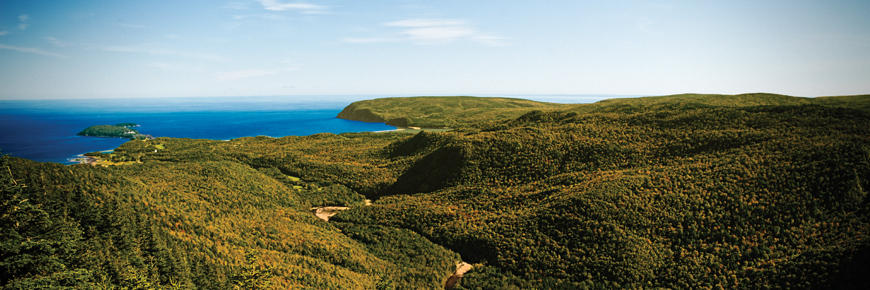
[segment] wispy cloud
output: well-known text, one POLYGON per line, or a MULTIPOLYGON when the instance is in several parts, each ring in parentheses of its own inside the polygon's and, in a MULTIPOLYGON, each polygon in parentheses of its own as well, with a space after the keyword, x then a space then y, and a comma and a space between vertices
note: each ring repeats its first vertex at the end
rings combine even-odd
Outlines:
POLYGON ((48 41, 57 46, 64 47, 69 46, 69 43, 64 42, 57 39, 53 37, 45 37, 44 39, 48 41))
POLYGON ((236 20, 241 20, 253 18, 268 19, 284 19, 288 18, 282 15, 274 14, 250 14, 248 15, 233 15, 233 19, 236 20))
POLYGON ((204 67, 187 63, 180 63, 174 62, 170 63, 162 62, 155 63, 150 63, 145 65, 147 66, 172 71, 203 71, 204 67))
POLYGON ((26 30, 26 29, 29 25, 29 23, 27 23, 29 19, 29 15, 25 14, 23 14, 18 17, 20 21, 19 24, 19 29, 22 30, 26 30))
POLYGON ((57 57, 62 58, 67 57, 59 54, 42 51, 41 49, 37 48, 33 48, 19 47, 0 44, 0 49, 4 49, 15 50, 15 51, 31 53, 49 56, 57 57))
POLYGON ((298 70, 296 68, 288 67, 283 68, 269 69, 264 70, 262 69, 254 69, 240 70, 225 72, 220 73, 216 74, 216 78, 220 81, 233 81, 248 78, 258 77, 262 76, 273 75, 283 72, 298 70))
POLYGON ((144 46, 121 46, 99 47, 97 48, 106 51, 134 53, 142 53, 159 56, 172 56, 218 62, 226 61, 226 58, 218 55, 211 54, 193 53, 181 52, 173 50, 154 47, 147 47, 148 45, 144 46))
POLYGON ((112 46, 110 47, 105 47, 101 49, 108 51, 123 52, 140 53, 144 53, 154 55, 173 55, 178 53, 170 50, 159 49, 155 48, 145 48, 126 46, 112 46))
POLYGON ((258 0, 263 6, 266 10, 277 11, 299 11, 306 14, 321 14, 326 12, 327 8, 326 6, 317 5, 299 2, 291 3, 284 3, 279 0, 258 0))
POLYGON ((385 23, 384 26, 402 29, 398 33, 401 37, 344 38, 343 41, 350 43, 367 43, 409 41, 419 44, 441 44, 464 40, 473 41, 487 45, 498 46, 507 45, 504 38, 485 34, 478 31, 466 22, 452 19, 410 19, 385 23))
POLYGON ((124 27, 141 29, 148 28, 147 26, 143 25, 136 24, 122 23, 114 23, 117 25, 124 27))
POLYGON ((7 31, 0 31, 0 36, 10 33, 7 31))
POLYGON ((409 27, 450 27, 461 26, 465 25, 465 22, 456 20, 444 19, 412 19, 408 20, 404 20, 391 22, 384 24, 388 26, 409 27))

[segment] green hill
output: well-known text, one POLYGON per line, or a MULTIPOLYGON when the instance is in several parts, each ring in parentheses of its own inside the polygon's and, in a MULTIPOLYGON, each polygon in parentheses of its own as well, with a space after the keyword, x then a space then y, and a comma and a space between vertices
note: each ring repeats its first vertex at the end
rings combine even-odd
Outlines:
POLYGON ((139 126, 133 123, 123 123, 115 125, 97 125, 89 127, 76 134, 80 136, 101 137, 113 137, 130 139, 132 140, 150 138, 147 136, 142 134, 136 130, 129 128, 139 126))
MULTIPOLYGON (((555 289, 674 288, 868 289, 870 246, 870 117, 867 96, 804 98, 765 94, 732 96, 688 95, 609 100, 591 104, 490 108, 487 116, 511 115, 503 119, 488 119, 470 114, 464 117, 436 116, 433 120, 449 120, 453 131, 409 134, 370 133, 322 134, 307 136, 241 138, 227 141, 164 138, 126 142, 114 152, 143 162, 107 167, 42 163, 3 157, 1 222, 9 226, 0 239, 0 285, 13 290, 45 285, 136 289, 140 287, 231 289, 233 285, 258 285, 262 288, 342 289, 441 289, 459 259, 475 264, 454 289, 555 289), (310 208, 331 205, 350 206, 327 222, 314 218, 310 208), (365 197, 376 201, 364 206, 365 197)), ((466 98, 416 98, 400 110, 417 114, 429 106, 458 108, 457 102, 471 104, 491 101, 466 98)), ((385 109, 371 105, 371 113, 385 109)), ((476 109, 463 107, 458 114, 476 109)))
POLYGON ((517 117, 531 110, 549 110, 567 107, 561 104, 546 103, 520 99, 504 98, 448 97, 411 97, 409 98, 384 98, 354 102, 348 106, 339 114, 338 118, 369 122, 384 122, 389 125, 405 127, 441 128, 484 121, 499 120, 517 117))
POLYGON ((750 93, 752 94, 728 95, 702 94, 684 94, 664 96, 633 98, 624 98, 603 100, 592 104, 577 105, 572 111, 581 112, 615 110, 620 110, 624 112, 629 108, 657 109, 663 106, 678 108, 682 106, 740 107, 763 106, 785 106, 818 105, 870 110, 870 95, 809 98, 763 93, 750 93))

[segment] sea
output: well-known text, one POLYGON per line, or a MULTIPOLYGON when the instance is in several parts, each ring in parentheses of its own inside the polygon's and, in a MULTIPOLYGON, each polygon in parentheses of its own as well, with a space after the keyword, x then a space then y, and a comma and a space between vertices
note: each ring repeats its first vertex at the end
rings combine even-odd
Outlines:
MULTIPOLYGON (((397 95, 359 96, 268 96, 105 99, 23 100, 0 100, 0 153, 41 162, 52 162, 66 164, 75 164, 80 155, 88 152, 112 150, 129 140, 118 138, 108 138, 77 136, 78 132, 92 125, 112 125, 122 123, 137 123, 139 127, 133 128, 141 133, 159 137, 228 140, 242 137, 265 136, 275 137, 292 136, 303 136, 322 133, 371 132, 394 130, 398 128, 381 123, 369 123, 335 118, 343 108, 355 101, 385 97, 401 97, 397 95)), ((608 98, 633 96, 592 95, 500 95, 497 97, 515 97, 555 103, 589 103, 608 98)))

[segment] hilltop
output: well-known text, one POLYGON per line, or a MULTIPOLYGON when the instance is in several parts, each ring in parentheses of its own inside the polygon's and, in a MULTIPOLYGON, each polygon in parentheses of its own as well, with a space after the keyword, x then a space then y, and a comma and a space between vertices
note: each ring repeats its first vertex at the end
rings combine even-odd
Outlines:
POLYGON ((438 289, 444 286, 460 260, 474 265, 454 289, 773 288, 868 288, 870 249, 870 116, 866 105, 870 96, 803 98, 769 94, 687 95, 608 100, 592 104, 560 105, 500 98, 485 114, 467 104, 489 104, 491 100, 468 97, 392 99, 356 103, 350 112, 368 111, 386 121, 407 118, 410 124, 454 127, 454 131, 411 134, 357 133, 240 138, 227 141, 162 138, 125 142, 112 157, 140 160, 130 165, 103 167, 41 163, 4 157, 2 212, 18 213, 2 216, 4 224, 16 224, 3 239, 3 261, 17 261, 23 251, 36 258, 32 264, 10 263, 0 285, 114 285, 131 288, 149 283, 154 288, 223 288, 255 284, 262 288, 373 289, 438 289), (347 206, 326 222, 313 216, 312 207, 347 206), (421 114, 431 108, 452 109, 455 115, 421 114), (401 110, 388 106, 388 102, 403 103, 401 110), (51 242, 27 245, 26 240, 51 242))
POLYGON ((441 128, 483 121, 500 120, 517 117, 531 110, 550 110, 568 107, 564 105, 511 98, 492 98, 460 97, 419 97, 397 98, 384 98, 354 102, 346 107, 337 117, 345 119, 369 122, 384 122, 388 125, 403 127, 441 128))
POLYGON ((355 102, 344 108, 337 117, 345 119, 368 122, 383 122, 389 125, 404 127, 442 128, 516 118, 528 112, 536 110, 547 111, 557 110, 578 113, 600 112, 620 110, 625 113, 630 108, 647 110, 666 106, 674 109, 683 106, 734 107, 815 105, 870 110, 870 95, 840 96, 809 98, 763 93, 751 93, 736 95, 699 94, 685 94, 649 97, 608 99, 589 104, 558 104, 511 98, 451 97, 428 97, 382 98, 355 102))

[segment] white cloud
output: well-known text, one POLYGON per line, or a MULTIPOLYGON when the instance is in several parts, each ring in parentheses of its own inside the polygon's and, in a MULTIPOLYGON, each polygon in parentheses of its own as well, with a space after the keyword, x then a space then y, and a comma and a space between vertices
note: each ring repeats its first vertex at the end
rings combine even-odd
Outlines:
POLYGON ((241 70, 225 72, 220 73, 216 74, 216 78, 220 81, 233 81, 241 79, 264 76, 277 74, 283 72, 296 70, 295 68, 285 67, 287 68, 267 69, 269 70, 255 69, 241 70))
POLYGON ((157 63, 150 63, 146 66, 172 71, 203 71, 204 69, 203 67, 186 63, 172 63, 161 62, 157 63))
POLYGON ((344 38, 343 41, 349 43, 372 43, 385 42, 410 41, 420 44, 436 44, 447 43, 464 40, 472 41, 487 45, 496 46, 507 45, 504 38, 485 34, 478 31, 470 25, 463 21, 451 19, 409 19, 385 23, 384 26, 402 28, 403 30, 397 33, 405 37, 397 38, 371 37, 369 38, 344 38))
POLYGON ((410 36, 415 39, 426 42, 451 42, 463 38, 473 36, 476 32, 465 27, 453 26, 446 26, 444 27, 420 27, 406 30, 402 33, 410 36))
POLYGON ((481 35, 477 35, 470 38, 474 40, 475 41, 484 44, 492 46, 507 46, 509 45, 506 40, 505 38, 494 36, 481 35))
POLYGON ((30 24, 26 23, 29 19, 29 15, 25 14, 23 14, 18 17, 20 21, 19 25, 18 26, 20 30, 26 30, 29 25, 30 24))
POLYGON ((315 14, 324 13, 327 7, 318 5, 296 2, 298 3, 284 3, 279 0, 258 0, 263 6, 267 10, 276 11, 280 11, 297 10, 307 14, 315 14))
POLYGON ((110 47, 106 47, 102 49, 108 51, 122 52, 145 53, 153 55, 174 55, 178 53, 169 50, 155 49, 145 49, 136 47, 122 46, 114 46, 110 47))
POLYGON ((0 36, 10 33, 7 31, 0 31, 0 36))
POLYGON ((57 46, 64 47, 69 45, 68 43, 64 42, 61 41, 53 37, 45 37, 44 39, 56 45, 57 46))
POLYGON ((59 54, 42 51, 41 49, 37 48, 30 48, 11 46, 0 44, 0 49, 4 49, 15 50, 15 51, 31 53, 43 55, 56 57, 65 58, 65 56, 59 54))

